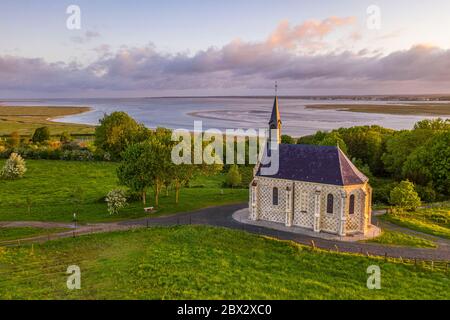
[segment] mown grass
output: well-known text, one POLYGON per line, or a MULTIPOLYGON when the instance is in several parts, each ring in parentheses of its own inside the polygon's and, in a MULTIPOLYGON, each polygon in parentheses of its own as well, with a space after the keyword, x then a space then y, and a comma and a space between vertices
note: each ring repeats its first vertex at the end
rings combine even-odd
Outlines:
POLYGON ((28 238, 41 235, 45 235, 54 233, 61 232, 69 230, 64 228, 47 228, 21 227, 0 227, 0 242, 4 241, 20 239, 28 238))
POLYGON ((22 135, 32 135, 35 129, 39 127, 46 126, 50 128, 51 134, 58 135, 65 131, 66 131, 72 134, 90 134, 94 132, 94 126, 75 124, 54 122, 49 119, 53 118, 57 118, 89 111, 90 109, 86 107, 51 107, 29 106, 24 107, 18 106, 11 107, 5 106, 0 106, 0 135, 8 135, 13 132, 17 132, 22 135))
POLYGON ((450 281, 448 275, 441 271, 432 271, 374 258, 347 254, 318 251, 289 242, 283 242, 233 230, 201 226, 178 226, 167 228, 161 227, 87 236, 53 241, 38 245, 2 249, 0 256, 0 298, 5 299, 450 299, 450 281), (69 265, 78 265, 81 270, 81 290, 68 290, 66 286, 67 276, 66 271, 69 265), (371 265, 378 265, 381 269, 381 290, 367 290, 367 268, 371 265))
MULTIPOLYGON (((0 220, 9 221, 18 220, 71 222, 76 211, 79 223, 94 222, 102 222, 136 218, 145 216, 144 205, 139 201, 132 202, 117 215, 110 216, 107 211, 107 207, 104 198, 109 191, 118 187, 116 172, 117 164, 106 162, 84 162, 37 160, 26 160, 28 170, 23 179, 12 181, 0 181, 0 220), (82 191, 82 201, 80 205, 75 195, 80 187, 82 191), (27 196, 31 201, 31 209, 29 214, 27 196)), ((151 216, 156 216, 189 211, 205 207, 232 203, 245 202, 248 197, 248 189, 220 189, 225 175, 218 175, 209 177, 199 177, 191 182, 190 188, 182 188, 180 195, 180 202, 176 206, 174 191, 170 190, 169 195, 161 195, 159 207, 157 213, 151 216)), ((149 193, 147 206, 152 206, 154 202, 152 192, 149 193)), ((4 161, 0 161, 0 166, 3 166, 4 161)))
POLYGON ((389 213, 379 217, 382 219, 407 228, 429 234, 440 237, 450 239, 450 203, 447 202, 434 207, 418 209, 414 212, 407 212, 389 213))
POLYGON ((381 235, 381 236, 365 241, 366 242, 384 244, 382 245, 402 246, 424 248, 435 248, 438 246, 434 242, 430 240, 396 231, 384 230, 381 235))

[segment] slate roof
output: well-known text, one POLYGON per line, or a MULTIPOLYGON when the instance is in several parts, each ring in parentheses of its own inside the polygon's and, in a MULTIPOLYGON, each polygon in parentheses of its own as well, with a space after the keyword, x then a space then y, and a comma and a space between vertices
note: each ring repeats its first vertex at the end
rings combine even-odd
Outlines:
MULTIPOLYGON (((338 147, 332 146, 300 145, 294 144, 279 144, 279 169, 277 174, 272 176, 263 176, 265 177, 327 184, 342 186, 362 184, 368 181, 367 177, 361 173, 338 147)), ((259 168, 256 176, 262 176, 259 168)))

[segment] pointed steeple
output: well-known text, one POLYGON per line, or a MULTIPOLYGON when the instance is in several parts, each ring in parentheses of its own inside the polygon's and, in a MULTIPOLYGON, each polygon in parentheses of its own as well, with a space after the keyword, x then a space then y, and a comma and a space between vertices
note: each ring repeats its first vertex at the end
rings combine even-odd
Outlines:
POLYGON ((269 140, 272 141, 272 138, 276 139, 278 143, 281 143, 281 133, 282 123, 279 110, 279 106, 277 92, 278 86, 276 81, 275 86, 275 96, 272 111, 270 120, 268 124, 269 124, 269 130, 277 129, 277 135, 276 137, 272 137, 271 131, 269 131, 269 140))
POLYGON ((275 95, 273 106, 271 117, 269 122, 269 126, 272 128, 279 128, 281 125, 282 124, 279 111, 278 97, 276 96, 275 95))

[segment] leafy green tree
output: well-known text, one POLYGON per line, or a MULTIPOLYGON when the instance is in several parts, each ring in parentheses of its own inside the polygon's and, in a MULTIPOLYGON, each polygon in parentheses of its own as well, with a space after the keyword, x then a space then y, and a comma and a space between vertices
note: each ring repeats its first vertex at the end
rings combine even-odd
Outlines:
POLYGON ((436 130, 434 131, 450 130, 450 119, 446 119, 439 118, 435 119, 427 119, 417 122, 414 126, 414 130, 422 129, 423 130, 436 130))
POLYGON ((382 154, 385 152, 385 148, 386 140, 393 134, 393 130, 383 128, 379 126, 356 126, 358 127, 342 128, 337 131, 346 144, 348 153, 352 158, 356 158, 361 160, 368 165, 374 174, 384 174, 384 165, 381 159, 382 154))
POLYGON ((284 144, 295 144, 297 140, 292 137, 288 135, 282 135, 281 138, 281 143, 284 144))
POLYGON ((403 209, 410 210, 414 210, 421 205, 421 200, 417 193, 415 189, 414 184, 407 180, 401 182, 393 189, 390 194, 390 203, 403 209))
POLYGON ((146 141, 132 145, 123 153, 123 159, 117 171, 118 176, 120 183, 141 194, 144 206, 146 202, 146 192, 149 187, 153 187, 155 198, 155 205, 159 206, 159 197, 162 187, 171 179, 170 170, 172 168, 171 155, 171 145, 168 141, 167 135, 159 134, 152 134, 146 141))
POLYGON ((109 115, 105 115, 100 121, 100 125, 95 129, 95 145, 102 150, 110 154, 113 159, 120 159, 122 151, 125 151, 128 146, 145 140, 148 135, 148 130, 141 124, 139 124, 125 112, 114 112, 109 115))
POLYGON ((242 181, 242 177, 239 171, 239 169, 237 165, 232 165, 229 170, 226 177, 226 184, 229 186, 233 188, 236 187, 240 185, 242 181))
POLYGON ((153 170, 151 153, 153 152, 146 143, 138 143, 128 147, 123 154, 122 161, 117 170, 118 179, 121 184, 126 186, 135 192, 139 192, 142 197, 142 201, 145 206, 146 203, 146 195, 148 188, 153 185, 153 180, 151 174, 151 170, 153 170))
POLYGON ((430 170, 432 178, 433 184, 436 188, 436 189, 445 194, 450 195, 450 130, 449 130, 434 137, 428 144, 426 148, 429 152, 430 164, 430 170))
POLYGON ((332 132, 328 134, 319 142, 318 141, 318 145, 329 146, 339 146, 339 147, 344 153, 348 154, 348 149, 346 144, 339 134, 340 133, 334 132, 332 132))
POLYGON ((48 127, 41 127, 36 129, 32 137, 33 144, 34 143, 42 143, 46 141, 50 140, 50 131, 48 127))

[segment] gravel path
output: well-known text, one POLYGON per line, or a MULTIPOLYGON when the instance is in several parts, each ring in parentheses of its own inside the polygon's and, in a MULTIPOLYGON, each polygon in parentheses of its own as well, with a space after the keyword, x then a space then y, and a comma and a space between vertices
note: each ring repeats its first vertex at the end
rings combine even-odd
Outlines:
MULTIPOLYGON (((445 260, 450 261, 450 241, 444 239, 423 234, 382 221, 378 219, 374 216, 373 223, 383 228, 422 236, 436 241, 438 248, 434 249, 386 246, 373 243, 345 242, 334 240, 328 240, 305 235, 276 230, 240 223, 232 218, 233 213, 238 210, 245 208, 247 204, 235 204, 216 207, 207 208, 191 212, 153 218, 144 218, 114 223, 109 223, 85 225, 73 230, 52 235, 52 238, 60 238, 76 236, 84 234, 122 230, 142 227, 184 225, 188 224, 205 225, 223 227, 240 230, 256 234, 277 238, 283 240, 290 240, 302 244, 311 245, 313 240, 316 247, 324 249, 344 252, 368 254, 375 256, 385 256, 408 259, 439 260, 445 260)), ((73 224, 42 223, 40 227, 51 227, 60 226, 73 228, 73 224)), ((23 240, 34 241, 47 241, 49 236, 42 236, 23 240)), ((12 223, 0 222, 0 226, 7 224, 14 226, 16 222, 12 223)), ((27 226, 25 222, 20 222, 19 226, 27 226)), ((40 224, 37 222, 32 222, 34 227, 40 224)))

